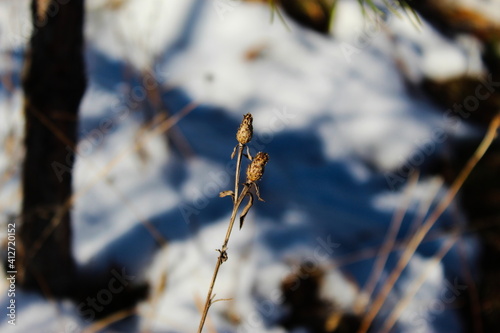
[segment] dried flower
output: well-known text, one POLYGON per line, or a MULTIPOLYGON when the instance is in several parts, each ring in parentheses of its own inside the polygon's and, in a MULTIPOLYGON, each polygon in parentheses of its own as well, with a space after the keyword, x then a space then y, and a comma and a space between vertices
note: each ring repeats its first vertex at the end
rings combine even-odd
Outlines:
POLYGON ((250 153, 248 144, 252 138, 253 132, 252 122, 253 120, 251 113, 244 114, 243 120, 238 129, 236 136, 238 143, 231 154, 231 158, 237 157, 236 161, 235 184, 234 190, 229 190, 220 192, 220 197, 230 196, 232 198, 233 208, 229 224, 223 244, 221 248, 217 250, 220 254, 216 264, 205 302, 205 304, 198 329, 198 333, 202 333, 203 328, 210 308, 214 303, 226 299, 220 299, 214 300, 215 296, 213 290, 221 265, 228 260, 227 247, 236 216, 245 198, 248 197, 248 201, 240 215, 240 229, 242 228, 245 218, 253 205, 254 201, 254 194, 250 192, 254 187, 258 200, 264 201, 260 196, 258 184, 256 182, 262 178, 265 166, 269 159, 269 154, 260 152, 252 159, 250 153), (251 162, 247 170, 247 181, 243 184, 240 183, 242 156, 246 156, 251 162), (247 154, 243 154, 246 146, 247 154), (238 191, 242 184, 241 193, 238 191))
POLYGON ((253 131, 252 120, 253 122, 252 114, 248 113, 244 115, 243 120, 238 130, 236 135, 237 141, 241 144, 247 144, 252 139, 253 131))
POLYGON ((264 173, 264 168, 269 159, 269 155, 267 153, 259 152, 254 158, 250 165, 248 166, 247 171, 247 183, 251 183, 260 180, 264 173))

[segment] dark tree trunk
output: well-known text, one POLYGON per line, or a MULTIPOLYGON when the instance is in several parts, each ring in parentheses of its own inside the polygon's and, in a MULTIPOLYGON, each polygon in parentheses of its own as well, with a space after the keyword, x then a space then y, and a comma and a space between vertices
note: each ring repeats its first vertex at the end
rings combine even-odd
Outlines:
POLYGON ((20 286, 29 289, 40 290, 51 296, 68 296, 74 279, 75 267, 71 244, 71 220, 69 211, 71 206, 73 157, 74 146, 77 139, 76 134, 79 104, 84 93, 86 84, 83 54, 83 32, 84 0, 32 0, 32 10, 34 29, 26 56, 23 77, 23 86, 25 94, 25 108, 26 127, 25 140, 26 154, 23 167, 22 181, 23 191, 22 216, 18 239, 18 281, 20 286))

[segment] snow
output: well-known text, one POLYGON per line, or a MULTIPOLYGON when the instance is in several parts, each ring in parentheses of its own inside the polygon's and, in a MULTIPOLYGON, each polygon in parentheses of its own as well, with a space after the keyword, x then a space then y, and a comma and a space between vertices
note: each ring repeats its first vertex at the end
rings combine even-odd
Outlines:
MULTIPOLYGON (((401 205, 406 180, 388 185, 387 176, 398 171, 410 158, 432 144, 432 151, 410 167, 421 168, 437 154, 445 143, 434 135, 438 129, 449 136, 470 131, 464 123, 452 127, 434 105, 409 93, 394 60, 394 49, 410 61, 412 78, 418 80, 425 76, 444 78, 466 72, 473 56, 463 51, 461 44, 441 38, 426 22, 419 30, 408 20, 388 15, 385 22, 368 22, 361 16, 357 1, 340 0, 332 36, 320 36, 287 20, 291 32, 279 21, 269 24, 270 12, 266 6, 238 2, 220 8, 221 1, 150 1, 128 0, 113 6, 106 0, 88 0, 86 28, 89 87, 82 103, 75 181, 78 197, 73 210, 74 254, 79 264, 98 272, 114 264, 151 283, 151 296, 138 306, 139 327, 157 332, 193 332, 198 324, 199 308, 204 300, 219 248, 226 230, 231 208, 230 198, 218 198, 218 193, 232 187, 234 173, 230 155, 236 142, 234 135, 243 114, 250 112, 255 117, 252 153, 263 150, 272 156, 260 188, 266 203, 256 202, 241 231, 234 229, 228 249, 229 261, 223 265, 215 289, 218 298, 233 298, 213 305, 209 319, 222 332, 239 332, 236 322, 253 332, 284 332, 275 323, 284 313, 280 284, 303 261, 310 261, 322 267, 333 267, 339 259, 367 248, 380 246, 395 210, 401 205), (192 101, 198 106, 179 121, 177 127, 195 156, 186 159, 176 144, 151 128, 145 141, 145 99, 141 80, 126 78, 141 72, 157 78, 163 102, 172 114, 177 114, 192 101), (159 233, 167 245, 160 246, 154 232, 159 233), (398 36, 395 46, 390 36, 398 36)), ((446 331, 461 332, 455 311, 435 312, 422 305, 437 299, 445 282, 458 276, 454 247, 432 274, 397 326, 398 332, 438 332, 438 325, 450 324, 446 331), (418 328, 406 316, 416 308, 419 312, 418 328)), ((320 293, 348 312, 369 275, 374 256, 328 271, 320 293)), ((41 327, 48 332, 56 331, 52 318, 65 325, 85 326, 72 303, 62 303, 63 311, 56 311, 40 298, 22 293, 17 297, 27 305, 20 308, 18 333, 41 327)), ((0 38, 11 41, 2 52, 22 50, 25 40, 26 28, 11 18, 27 16, 27 1, 0 1, 0 38)), ((0 136, 4 139, 13 128, 20 143, 22 130, 20 85, 11 96, 1 87, 0 111, 5 122, 0 123, 0 136)), ((387 301, 392 304, 404 294, 405 286, 420 272, 428 257, 445 239, 424 243, 387 301)), ((419 179, 401 234, 405 238, 409 223, 419 214, 420 202, 435 202, 437 179, 419 179)), ((0 192, 3 218, 18 211, 20 197, 5 205, 19 186, 18 172, 0 192)), ((17 52, 9 65, 0 68, 2 75, 10 70, 19 75, 23 58, 17 52)), ((0 155, 1 172, 13 163, 8 151, 0 155)), ((454 221, 448 212, 437 222, 436 231, 454 221)), ((13 329, 4 321, 0 330, 13 329)))
POLYGON ((423 26, 417 31, 415 26, 404 20, 391 20, 391 31, 395 31, 397 37, 403 40, 400 52, 405 56, 401 59, 407 59, 407 69, 416 63, 416 70, 420 72, 414 75, 419 79, 423 76, 437 80, 441 80, 466 75, 477 75, 483 73, 484 69, 479 57, 479 52, 480 48, 479 43, 474 37, 466 36, 462 36, 456 41, 450 40, 440 35, 430 26, 423 26))
MULTIPOLYGON (((74 333, 81 332, 85 322, 78 316, 78 312, 75 305, 69 301, 55 302, 49 302, 41 295, 33 293, 29 293, 17 290, 16 295, 17 317, 15 326, 7 324, 5 318, 2 323, 2 332, 10 333, 27 332, 38 332, 42 333, 57 332, 74 333), (18 313, 22 308, 22 314, 18 313)), ((5 309, 9 306, 8 299, 4 298, 1 303, 1 308, 5 309)))

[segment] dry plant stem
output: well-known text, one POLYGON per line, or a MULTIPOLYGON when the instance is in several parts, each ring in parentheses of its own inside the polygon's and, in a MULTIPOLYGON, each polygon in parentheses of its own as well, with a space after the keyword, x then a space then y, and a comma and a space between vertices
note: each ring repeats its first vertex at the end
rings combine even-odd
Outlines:
POLYGON ((236 203, 236 201, 239 196, 238 197, 239 191, 239 181, 240 177, 241 163, 243 154, 244 146, 246 146, 240 143, 239 142, 237 149, 237 160, 236 165, 235 184, 234 195, 233 202, 236 203))
POLYGON ((368 281, 356 300, 354 307, 355 312, 359 314, 365 312, 369 300, 382 273, 388 258, 394 247, 396 240, 396 238, 407 210, 411 202, 412 196, 419 177, 419 172, 418 171, 411 173, 409 184, 406 188, 405 192, 403 195, 404 201, 400 207, 395 213, 392 219, 389 229, 379 252, 368 281))
MULTIPOLYGON (((340 257, 335 263, 329 263, 325 265, 325 268, 330 269, 339 269, 348 265, 366 260, 375 257, 380 250, 380 247, 368 247, 340 257)), ((422 243, 426 243, 431 242, 442 239, 448 238, 450 236, 442 232, 434 232, 428 234, 425 239, 422 243)), ((491 225, 486 223, 481 226, 467 228, 467 232, 463 232, 464 235, 473 235, 477 232, 483 230, 491 228, 493 224, 493 221, 491 225)), ((404 241, 400 241, 396 242, 393 251, 402 252, 406 246, 409 240, 404 241)), ((414 234, 415 232, 410 233, 414 234)))
POLYGON ((219 254, 212 278, 208 293, 206 299, 203 312, 198 331, 198 333, 201 333, 210 307, 214 303, 213 298, 213 294, 212 294, 215 283, 220 267, 227 259, 227 247, 238 209, 249 190, 251 186, 245 184, 243 189, 237 201, 234 205, 229 224, 224 241, 222 248, 218 250, 219 254))
MULTIPOLYGON (((325 267, 329 269, 339 269, 347 265, 363 261, 375 257, 380 250, 378 247, 367 247, 367 248, 357 251, 353 253, 347 254, 341 257, 334 263, 328 263, 325 267)), ((433 233, 429 233, 426 237, 422 242, 423 243, 433 242, 434 241, 447 238, 450 236, 442 232, 435 232, 433 233)), ((467 228, 467 231, 462 234, 466 235, 474 235, 477 231, 488 229, 492 227, 493 223, 491 224, 483 224, 482 226, 476 227, 467 228)), ((407 245, 409 240, 396 242, 393 251, 402 252, 407 245)), ((416 232, 412 232, 413 235, 416 232)))
POLYGON ((437 179, 437 178, 432 181, 432 187, 429 191, 429 196, 424 200, 420 202, 417 214, 408 229, 407 235, 410 235, 406 238, 411 239, 411 235, 412 235, 418 230, 419 226, 423 223, 425 216, 430 210, 431 205, 435 200, 444 182, 441 178, 437 179))
POLYGON ((237 213, 238 210, 245 197, 249 190, 251 186, 250 184, 245 184, 243 189, 237 201, 234 206, 231 216, 230 221, 222 248, 222 252, 224 252, 227 250, 227 246, 231 233, 237 213))
POLYGON ((245 184, 241 193, 238 197, 239 182, 242 158, 244 146, 243 144, 238 144, 237 159, 235 182, 235 189, 233 203, 233 208, 229 224, 222 247, 218 250, 219 254, 212 278, 206 299, 203 311, 198 330, 198 333, 202 332, 210 306, 214 303, 213 298, 213 290, 218 274, 220 267, 227 259, 227 247, 229 240, 239 208, 250 188, 250 184, 245 184))
POLYGON ((458 239, 460 233, 455 232, 453 236, 448 239, 441 247, 438 253, 434 255, 432 259, 427 263, 422 272, 411 284, 408 288, 403 298, 397 303, 384 323, 380 333, 389 333, 392 328, 404 310, 425 282, 428 276, 436 266, 440 263, 443 258, 453 246, 458 239))
POLYGON ((106 328, 115 323, 128 317, 132 316, 138 312, 135 307, 127 309, 122 310, 100 320, 94 323, 83 330, 82 333, 96 333, 102 331, 106 328))
POLYGON ((495 139, 497 130, 500 126, 500 113, 492 121, 483 140, 475 152, 452 184, 445 197, 441 200, 439 204, 422 226, 415 234, 409 242, 406 248, 396 266, 384 284, 381 290, 372 304, 371 303, 370 309, 364 317, 360 327, 357 333, 363 333, 367 332, 373 321, 387 298, 390 291, 422 241, 437 220, 450 204, 453 200, 467 178, 471 172, 495 139))

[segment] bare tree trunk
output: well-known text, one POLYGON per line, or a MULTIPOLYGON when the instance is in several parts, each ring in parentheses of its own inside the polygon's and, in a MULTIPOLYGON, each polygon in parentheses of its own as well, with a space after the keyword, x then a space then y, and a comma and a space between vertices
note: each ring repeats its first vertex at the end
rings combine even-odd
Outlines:
POLYGON ((84 0, 32 0, 32 10, 34 29, 26 55, 23 82, 25 101, 26 132, 25 136, 26 156, 24 161, 22 178, 23 190, 22 216, 18 239, 18 282, 23 288, 40 290, 49 295, 56 296, 68 296, 74 279, 75 266, 72 254, 71 237, 70 198, 72 194, 72 177, 74 144, 77 139, 76 134, 79 104, 84 93, 86 84, 83 54, 83 34, 84 0))

